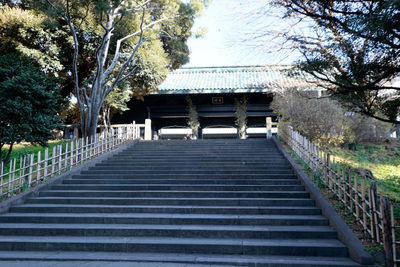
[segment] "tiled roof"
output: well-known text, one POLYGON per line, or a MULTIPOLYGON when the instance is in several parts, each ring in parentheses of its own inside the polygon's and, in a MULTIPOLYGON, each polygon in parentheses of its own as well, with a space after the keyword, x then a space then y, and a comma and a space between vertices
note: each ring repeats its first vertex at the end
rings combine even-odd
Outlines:
POLYGON ((171 72, 160 86, 158 91, 151 94, 187 94, 222 93, 268 92, 272 92, 279 89, 296 88, 310 90, 315 89, 315 85, 306 81, 312 79, 304 73, 296 73, 290 72, 292 65, 266 65, 264 66, 244 66, 222 67, 190 67, 178 69, 171 72))

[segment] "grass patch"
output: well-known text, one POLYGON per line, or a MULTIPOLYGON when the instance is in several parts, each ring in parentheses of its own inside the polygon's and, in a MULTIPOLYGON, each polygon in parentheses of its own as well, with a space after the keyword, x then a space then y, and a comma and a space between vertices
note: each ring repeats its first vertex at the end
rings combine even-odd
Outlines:
MULTIPOLYGON (((25 156, 26 155, 30 154, 34 154, 34 160, 37 161, 37 154, 40 150, 42 155, 41 158, 42 156, 42 160, 44 156, 44 152, 46 148, 45 146, 37 145, 31 145, 30 143, 22 142, 22 143, 14 145, 11 154, 10 160, 15 158, 17 159, 16 166, 20 166, 20 158, 25 156)), ((49 154, 49 158, 52 155, 54 146, 65 144, 68 140, 50 140, 48 143, 49 154)), ((7 164, 4 169, 4 173, 8 173, 9 169, 9 164, 7 164)), ((6 146, 2 150, 3 156, 7 150, 8 152, 8 147, 6 146)))
POLYGON ((375 178, 378 185, 378 192, 383 195, 397 202, 400 202, 400 144, 398 143, 390 146, 379 144, 370 144, 356 145, 353 150, 342 148, 331 148, 327 151, 337 160, 340 161, 353 168, 361 171, 366 170, 370 170, 375 178))

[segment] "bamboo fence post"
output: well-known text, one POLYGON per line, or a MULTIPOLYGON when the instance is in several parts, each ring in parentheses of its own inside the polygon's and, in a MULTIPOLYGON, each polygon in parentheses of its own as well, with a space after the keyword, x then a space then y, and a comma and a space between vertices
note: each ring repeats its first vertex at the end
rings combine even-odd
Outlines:
POLYGON ((363 221, 363 225, 364 229, 366 229, 368 228, 367 223, 367 217, 366 196, 366 192, 365 179, 362 179, 361 182, 361 197, 362 203, 363 221))
POLYGON ((327 184, 328 179, 327 176, 328 178, 328 173, 326 163, 327 163, 326 154, 323 154, 323 158, 324 164, 323 163, 324 175, 324 179, 323 179, 325 184, 327 184))
POLYGON ((38 184, 39 182, 39 181, 41 178, 41 151, 38 151, 37 156, 37 169, 36 180, 38 184))
POLYGON ((348 191, 348 199, 350 206, 349 205, 350 210, 350 214, 352 214, 354 209, 353 200, 353 192, 351 180, 351 170, 352 169, 348 168, 347 177, 347 190, 345 191, 348 191))
POLYGON ((85 142, 85 148, 84 146, 85 156, 84 161, 88 159, 88 154, 89 150, 88 152, 89 141, 89 137, 87 136, 86 135, 85 142))
POLYGON ((47 178, 48 174, 48 159, 49 161, 48 156, 48 150, 47 146, 45 150, 44 161, 44 178, 47 178))
MULTIPOLYGON (((11 191, 11 186, 12 172, 12 168, 13 160, 11 160, 10 163, 9 171, 8 175, 9 173, 8 177, 9 175, 8 182, 8 193, 12 192, 11 191)), ((21 165, 21 160, 20 162, 20 167, 21 165)), ((21 170, 20 173, 21 175, 21 170)))
MULTIPOLYGON (((25 172, 25 159, 26 155, 24 156, 20 156, 19 167, 19 176, 22 178, 24 178, 25 172)), ((13 161, 11 161, 11 164, 13 164, 13 161)), ((11 177, 10 180, 11 181, 12 181, 11 177)))
POLYGON ((51 172, 51 176, 54 175, 55 171, 56 157, 57 150, 57 146, 54 146, 53 149, 51 158, 52 160, 51 166, 52 164, 51 172))
POLYGON ((360 214, 359 199, 358 182, 358 177, 356 174, 354 177, 354 184, 355 197, 354 199, 355 203, 356 219, 358 223, 360 219, 360 214))
POLYGON ((83 136, 80 140, 80 151, 79 164, 83 161, 84 155, 84 142, 85 138, 83 136))
POLYGON ((379 229, 377 214, 377 202, 376 204, 377 198, 377 191, 376 184, 375 182, 371 182, 370 187, 370 198, 371 218, 371 232, 374 232, 374 236, 372 237, 376 240, 375 241, 379 243, 380 242, 379 229))
POLYGON ((65 146, 64 161, 64 168, 66 171, 69 163, 68 153, 69 147, 69 146, 68 142, 66 142, 65 146))
POLYGON ((340 181, 341 171, 341 166, 342 166, 340 162, 338 161, 337 163, 335 173, 336 171, 336 187, 335 191, 336 195, 339 199, 340 200, 341 191, 340 190, 340 185, 341 179, 340 181))
MULTIPOLYGON (((22 176, 21 174, 21 170, 20 173, 20 177, 23 178, 25 183, 29 182, 28 181, 27 176, 28 178, 28 172, 27 168, 28 164, 28 155, 24 155, 22 159, 23 163, 22 176)), ((20 179, 20 184, 22 180, 23 179, 20 179)))
POLYGON ((345 170, 345 172, 343 178, 343 197, 345 208, 345 209, 349 209, 348 202, 348 185, 347 185, 350 174, 350 171, 348 167, 345 170))
POLYGON ((81 150, 80 147, 80 142, 81 138, 78 138, 76 141, 76 154, 75 154, 76 156, 75 165, 78 165, 79 163, 79 154, 81 150))
POLYGON ((393 255, 392 259, 395 265, 396 267, 397 265, 397 254, 396 237, 396 228, 395 223, 394 212, 393 205, 390 205, 390 216, 392 240, 392 247, 393 255))
MULTIPOLYGON (((14 159, 13 164, 13 169, 11 181, 12 183, 11 187, 12 191, 11 192, 13 193, 15 189, 14 186, 15 188, 15 182, 16 178, 15 180, 16 172, 16 159, 14 159)), ((20 174, 19 180, 20 182, 18 183, 21 183, 21 176, 20 174)), ((23 163, 23 168, 25 168, 25 163, 23 163)))
POLYGON ((28 186, 29 188, 32 182, 32 176, 33 168, 34 158, 34 154, 29 154, 31 155, 28 155, 29 162, 28 171, 29 169, 28 182, 28 186))
POLYGON ((89 136, 91 137, 88 137, 88 145, 87 149, 88 153, 87 159, 90 159, 92 155, 93 149, 92 151, 93 143, 93 136, 89 136))
POLYGON ((337 162, 334 157, 333 160, 331 170, 332 187, 332 190, 335 195, 337 195, 337 189, 338 181, 337 172, 337 168, 338 162, 337 162))
POLYGON ((392 249, 391 230, 391 221, 389 211, 390 213, 389 203, 387 199, 383 197, 380 197, 381 208, 383 237, 383 241, 385 254, 386 262, 386 266, 393 266, 393 253, 392 249))
POLYGON ((97 150, 98 145, 97 140, 97 132, 94 137, 93 151, 93 155, 96 156, 98 155, 97 150))
POLYGON ((101 138, 100 145, 100 149, 102 155, 104 152, 104 145, 105 133, 103 130, 103 134, 101 138))
POLYGON ((99 133, 96 133, 95 137, 94 150, 94 155, 96 158, 99 154, 99 141, 100 143, 99 133))
MULTIPOLYGON (((11 175, 12 171, 12 166, 13 160, 11 160, 9 164, 10 164, 9 169, 8 177, 9 175, 8 182, 8 188, 7 192, 10 193, 11 191, 11 185, 12 173, 11 175)), ((21 166, 21 162, 20 160, 20 164, 21 166)))
POLYGON ((316 144, 313 144, 314 161, 314 165, 315 171, 318 171, 318 153, 316 144))
POLYGON ((57 156, 58 167, 57 174, 60 174, 62 167, 62 145, 58 145, 58 149, 57 156))
POLYGON ((73 167, 74 151, 74 142, 73 139, 70 143, 70 165, 71 169, 73 167))

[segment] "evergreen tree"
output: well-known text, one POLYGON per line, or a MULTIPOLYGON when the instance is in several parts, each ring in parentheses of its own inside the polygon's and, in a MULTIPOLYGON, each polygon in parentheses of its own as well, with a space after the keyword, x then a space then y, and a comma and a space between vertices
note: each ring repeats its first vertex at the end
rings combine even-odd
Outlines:
POLYGON ((0 57, 0 158, 0 162, 8 162, 14 144, 24 141, 30 142, 34 144, 46 145, 48 140, 52 138, 52 130, 61 127, 61 121, 57 115, 62 107, 63 99, 60 94, 56 81, 47 77, 38 69, 25 57, 18 54, 10 54, 0 57), (5 145, 9 145, 7 151, 2 150, 5 145))

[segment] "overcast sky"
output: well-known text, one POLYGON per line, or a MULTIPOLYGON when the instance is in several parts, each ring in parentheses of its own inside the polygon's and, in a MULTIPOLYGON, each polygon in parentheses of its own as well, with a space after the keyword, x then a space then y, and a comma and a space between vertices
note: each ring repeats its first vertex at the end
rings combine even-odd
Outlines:
POLYGON ((207 29, 206 35, 202 38, 189 38, 188 43, 190 50, 190 62, 184 66, 220 66, 274 64, 281 63, 291 63, 298 57, 296 53, 287 51, 273 52, 266 52, 275 48, 271 46, 269 40, 266 39, 261 42, 256 43, 252 41, 251 34, 261 34, 264 29, 278 28, 282 26, 281 20, 267 12, 267 14, 261 16, 252 14, 265 10, 265 0, 212 0, 211 4, 204 10, 204 15, 195 20, 194 30, 203 27, 207 29))

